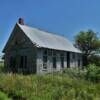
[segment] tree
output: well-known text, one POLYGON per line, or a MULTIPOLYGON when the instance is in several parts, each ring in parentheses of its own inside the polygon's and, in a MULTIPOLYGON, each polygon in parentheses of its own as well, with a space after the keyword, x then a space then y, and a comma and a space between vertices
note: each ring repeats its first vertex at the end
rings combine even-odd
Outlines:
POLYGON ((100 41, 97 35, 97 33, 93 32, 95 31, 89 30, 87 31, 81 31, 77 36, 76 34, 75 41, 75 46, 80 49, 83 53, 84 55, 83 59, 84 61, 84 65, 87 65, 89 63, 88 58, 93 55, 98 51, 100 50, 100 41))

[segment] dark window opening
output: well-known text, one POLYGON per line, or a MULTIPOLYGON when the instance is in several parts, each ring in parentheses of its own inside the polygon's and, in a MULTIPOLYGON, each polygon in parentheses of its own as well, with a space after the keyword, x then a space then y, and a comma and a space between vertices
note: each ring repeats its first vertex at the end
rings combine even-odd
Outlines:
POLYGON ((25 69, 27 66, 27 56, 25 56, 25 69))
POLYGON ((78 67, 80 67, 81 63, 80 65, 80 60, 78 58, 78 67))
POLYGON ((67 52, 67 68, 70 68, 70 52, 67 52))
POLYGON ((17 43, 19 42, 15 41, 15 45, 19 44, 17 43))
POLYGON ((53 51, 53 56, 56 56, 56 51, 53 51))
POLYGON ((75 53, 72 54, 72 59, 75 59, 75 53))
POLYGON ((56 68, 56 57, 53 57, 53 68, 56 68))
POLYGON ((47 69, 47 56, 43 56, 43 68, 46 69, 47 69))
POLYGON ((61 55, 62 58, 64 55, 64 53, 59 54, 61 55))
POLYGON ((27 66, 27 56, 21 56, 20 64, 20 68, 26 68, 27 66))
POLYGON ((10 67, 13 68, 15 67, 15 58, 14 57, 10 57, 10 67))
POLYGON ((61 57, 61 68, 64 68, 64 57, 61 57))
POLYGON ((52 50, 48 50, 48 56, 52 56, 52 50))
POLYGON ((44 50, 43 55, 47 55, 47 50, 44 50))
POLYGON ((23 68, 23 56, 21 56, 20 68, 23 68))

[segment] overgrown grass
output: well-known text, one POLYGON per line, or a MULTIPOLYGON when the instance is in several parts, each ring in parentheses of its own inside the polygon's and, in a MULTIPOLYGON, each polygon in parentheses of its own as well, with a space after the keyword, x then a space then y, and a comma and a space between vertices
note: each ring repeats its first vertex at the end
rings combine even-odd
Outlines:
POLYGON ((0 100, 100 100, 100 84, 99 82, 97 83, 90 79, 93 79, 92 77, 94 77, 96 78, 94 78, 94 80, 98 78, 100 74, 99 75, 100 70, 94 68, 97 66, 91 65, 90 65, 88 66, 88 70, 70 69, 66 69, 60 72, 55 73, 51 74, 41 75, 42 76, 36 75, 31 75, 13 74, 11 73, 9 74, 2 72, 3 65, 0 69, 1 69, 0 78, 0 100), (89 66, 91 67, 90 69, 89 66), (13 99, 8 99, 11 98, 13 99), (96 77, 95 76, 98 76, 96 77))
POLYGON ((100 96, 100 84, 93 83, 80 79, 72 78, 63 74, 59 73, 61 74, 57 73, 59 74, 53 74, 42 76, 33 75, 29 75, 23 76, 25 75, 11 74, 1 74, 0 77, 0 89, 4 92, 6 93, 15 100, 17 97, 17 100, 99 100, 100 96))
POLYGON ((0 100, 13 100, 9 98, 8 95, 3 92, 0 91, 0 100))

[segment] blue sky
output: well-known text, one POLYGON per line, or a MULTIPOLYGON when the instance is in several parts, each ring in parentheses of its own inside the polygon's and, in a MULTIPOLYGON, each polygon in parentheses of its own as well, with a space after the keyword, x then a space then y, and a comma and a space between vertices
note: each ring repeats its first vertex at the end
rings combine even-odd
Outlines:
POLYGON ((1 56, 1 52, 5 44, 8 39, 13 28, 19 17, 23 17, 25 21, 25 23, 31 26, 45 30, 51 32, 62 35, 68 38, 69 40, 74 41, 74 37, 79 31, 84 30, 91 29, 97 32, 100 32, 100 0, 0 0, 0 54, 1 56))

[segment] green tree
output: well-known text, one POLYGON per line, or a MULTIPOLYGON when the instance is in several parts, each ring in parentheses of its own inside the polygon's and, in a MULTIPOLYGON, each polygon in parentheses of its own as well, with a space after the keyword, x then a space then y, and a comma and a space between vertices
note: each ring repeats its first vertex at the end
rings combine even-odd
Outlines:
POLYGON ((81 31, 77 36, 76 34, 75 41, 75 46, 80 49, 83 53, 84 55, 83 60, 85 61, 84 64, 85 65, 87 65, 89 62, 88 58, 93 55, 97 53, 96 52, 100 50, 100 41, 97 35, 97 33, 93 32, 95 31, 89 30, 87 31, 81 31))

